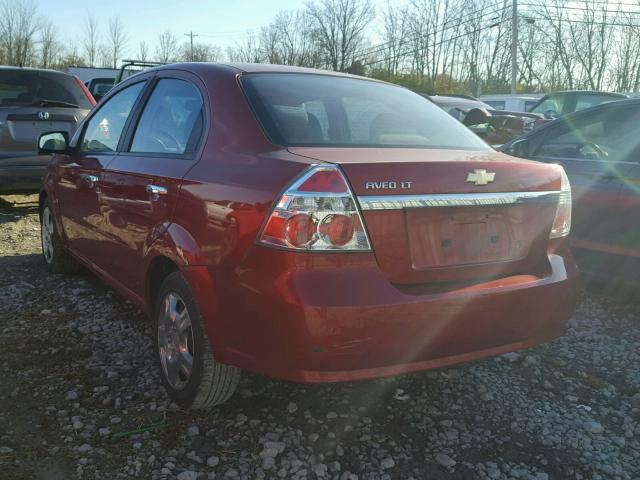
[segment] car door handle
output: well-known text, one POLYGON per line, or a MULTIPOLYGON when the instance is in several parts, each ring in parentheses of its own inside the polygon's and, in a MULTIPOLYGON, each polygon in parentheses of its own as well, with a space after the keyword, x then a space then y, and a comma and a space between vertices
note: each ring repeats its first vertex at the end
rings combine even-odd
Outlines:
POLYGON ((146 191, 151 194, 154 195, 166 195, 168 192, 167 188, 160 186, 150 184, 146 186, 146 191))
POLYGON ((88 174, 83 174, 79 177, 86 182, 89 188, 94 188, 96 183, 99 181, 99 177, 94 175, 88 174))

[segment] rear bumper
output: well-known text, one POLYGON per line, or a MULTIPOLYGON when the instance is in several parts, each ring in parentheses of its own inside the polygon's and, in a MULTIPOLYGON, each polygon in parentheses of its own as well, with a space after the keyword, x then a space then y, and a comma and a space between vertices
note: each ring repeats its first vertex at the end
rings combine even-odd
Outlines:
POLYGON ((47 170, 47 164, 38 165, 16 166, 17 165, 3 166, 0 162, 0 194, 4 194, 18 192, 36 192, 40 190, 42 184, 42 180, 47 170))
POLYGON ((442 367, 484 358, 542 343, 563 334, 566 321, 574 311, 578 289, 578 278, 571 255, 567 250, 548 256, 552 272, 543 278, 527 275, 514 276, 435 294, 407 294, 388 282, 377 266, 372 254, 340 255, 302 255, 257 248, 243 267, 229 274, 204 267, 192 267, 184 269, 200 307, 214 352, 219 361, 273 377, 302 382, 332 382, 368 379, 442 367), (212 290, 216 292, 221 301, 213 300, 212 290))

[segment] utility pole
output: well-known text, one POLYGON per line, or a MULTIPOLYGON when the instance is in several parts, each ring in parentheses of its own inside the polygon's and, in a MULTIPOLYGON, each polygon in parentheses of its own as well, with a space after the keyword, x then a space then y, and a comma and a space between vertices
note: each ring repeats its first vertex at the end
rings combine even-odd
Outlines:
POLYGON ((198 36, 198 34, 194 34, 193 31, 190 31, 190 32, 183 35, 190 37, 190 61, 193 61, 194 59, 193 46, 193 38, 198 36))
POLYGON ((517 0, 513 0, 512 9, 512 27, 511 50, 511 94, 516 94, 517 78, 517 54, 518 32, 518 21, 517 0))

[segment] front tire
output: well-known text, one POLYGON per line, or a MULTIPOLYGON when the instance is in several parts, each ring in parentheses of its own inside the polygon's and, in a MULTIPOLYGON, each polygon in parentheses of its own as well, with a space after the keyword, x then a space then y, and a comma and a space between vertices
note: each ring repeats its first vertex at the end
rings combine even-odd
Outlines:
POLYGON ((66 274, 77 273, 80 269, 80 265, 68 252, 62 245, 61 239, 57 229, 50 201, 47 197, 41 205, 40 214, 41 238, 41 243, 44 263, 48 271, 55 274, 61 273, 66 274))
POLYGON ((200 314, 188 283, 180 272, 174 272, 167 276, 160 288, 156 299, 155 320, 155 350, 163 384, 172 400, 181 405, 195 409, 207 409, 225 402, 231 397, 238 385, 241 373, 238 368, 216 362, 213 356, 202 322, 200 314))

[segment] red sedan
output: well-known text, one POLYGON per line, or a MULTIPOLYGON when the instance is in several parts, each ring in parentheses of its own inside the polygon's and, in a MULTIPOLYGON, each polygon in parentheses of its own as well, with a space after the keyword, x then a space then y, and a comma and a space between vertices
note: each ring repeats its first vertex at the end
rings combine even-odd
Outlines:
POLYGON ((442 367, 528 347, 561 335, 575 306, 578 280, 574 263, 564 241, 570 230, 571 200, 569 184, 562 167, 517 159, 496 152, 444 111, 418 95, 394 85, 336 73, 266 65, 183 64, 160 67, 137 74, 114 88, 89 115, 72 139, 55 132, 40 137, 41 152, 53 154, 40 199, 43 255, 50 272, 69 272, 84 264, 127 298, 144 308, 154 321, 157 356, 164 385, 175 401, 201 409, 225 401, 234 391, 242 369, 300 382, 329 382, 365 379, 442 367))

